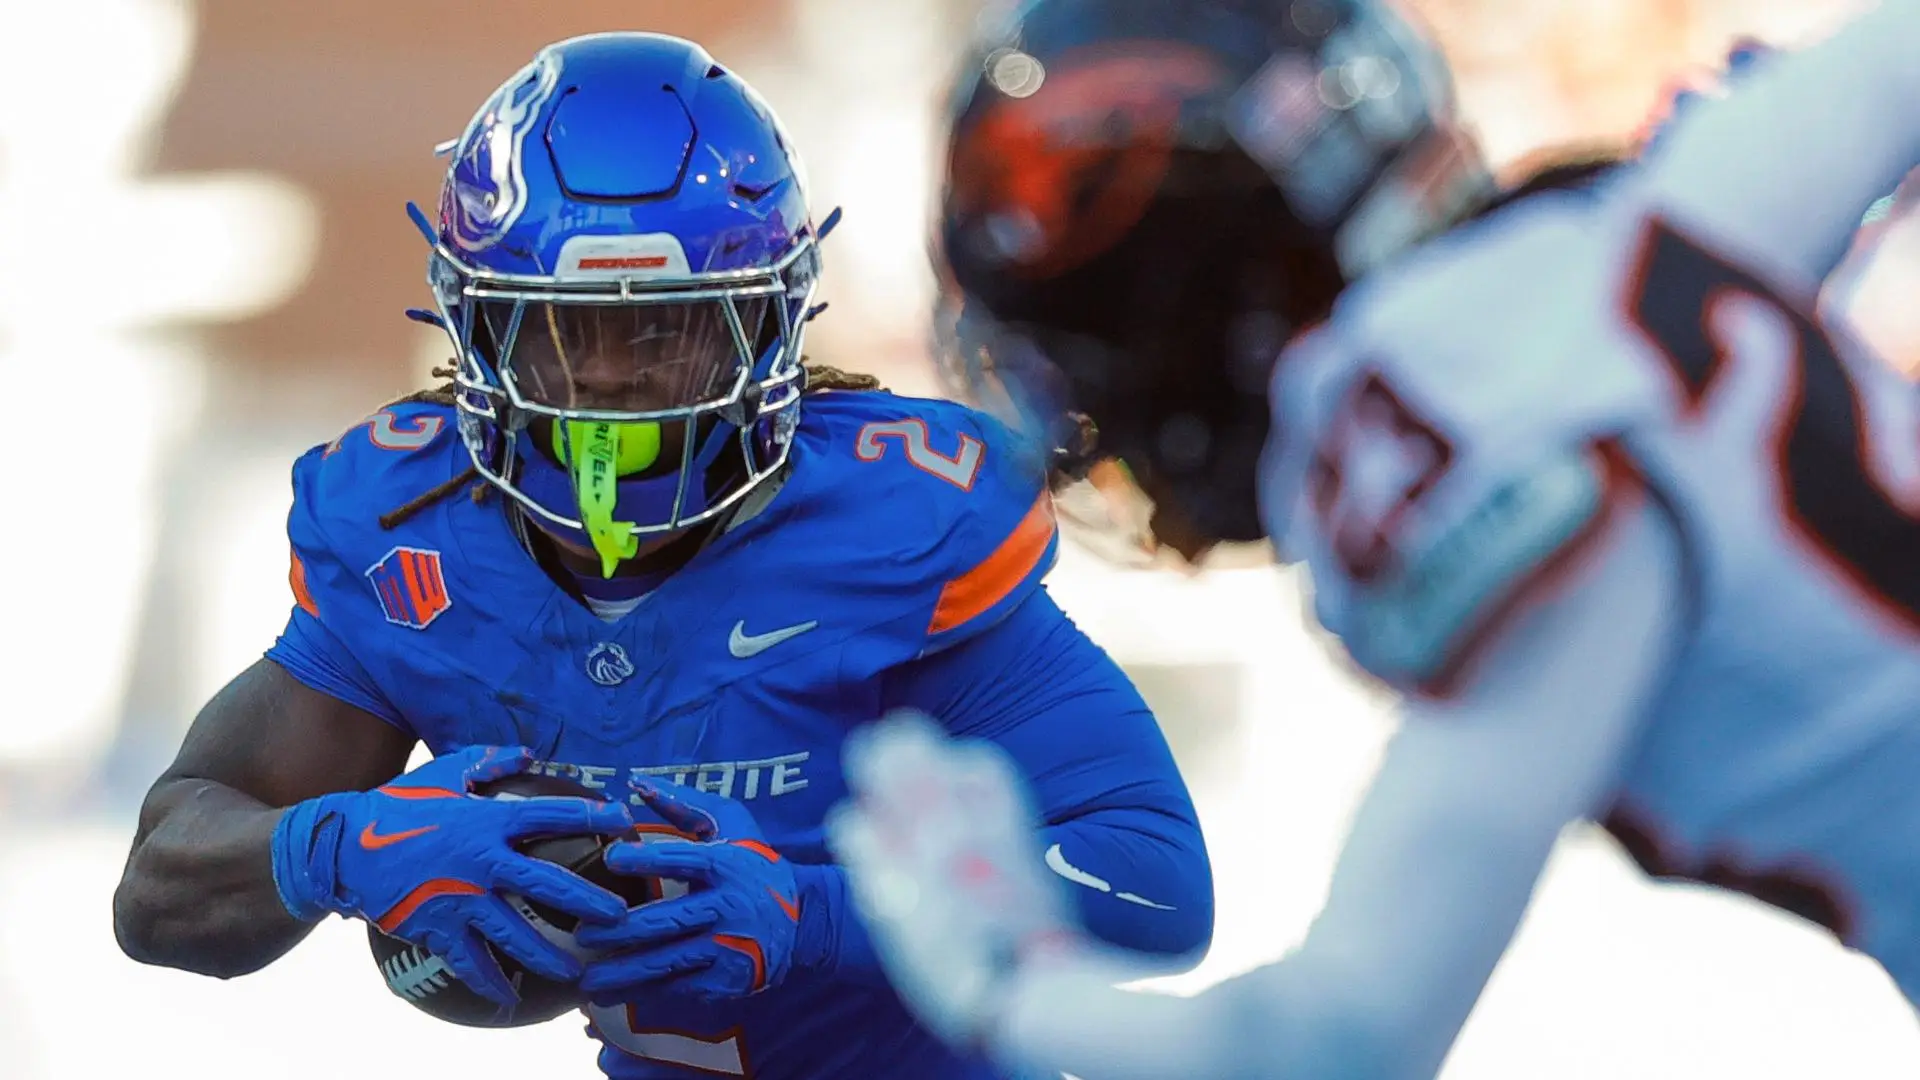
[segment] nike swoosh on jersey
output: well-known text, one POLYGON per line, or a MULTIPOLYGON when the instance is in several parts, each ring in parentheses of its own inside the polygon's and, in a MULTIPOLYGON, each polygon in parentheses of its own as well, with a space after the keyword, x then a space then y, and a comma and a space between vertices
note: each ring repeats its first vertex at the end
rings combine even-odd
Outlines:
POLYGON ((819 625, 817 619, 761 634, 750 635, 745 632, 744 620, 736 622, 730 634, 728 644, 731 655, 740 659, 750 658, 775 646, 814 629, 819 625))
POLYGON ((1055 843, 1044 853, 1047 867, 1062 878, 1079 885, 1112 895, 1116 899, 1157 910, 1168 911, 1176 910, 1173 906, 1161 904, 1127 891, 1115 891, 1109 882, 1074 866, 1064 858, 1060 844, 1055 843))
POLYGON ((376 834, 376 822, 368 822, 359 837, 359 841, 362 847, 368 850, 378 850, 424 834, 435 830, 440 826, 430 825, 385 835, 376 834))

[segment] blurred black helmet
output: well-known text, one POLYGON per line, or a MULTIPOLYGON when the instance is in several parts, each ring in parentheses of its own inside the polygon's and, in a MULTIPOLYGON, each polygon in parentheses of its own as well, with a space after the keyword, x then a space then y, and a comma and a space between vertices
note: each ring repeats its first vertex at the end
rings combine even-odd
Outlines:
POLYGON ((1338 291, 1371 266, 1471 212, 1492 186, 1478 156, 1453 127, 1451 85, 1436 51, 1397 15, 1365 0, 1031 0, 983 33, 956 84, 939 239, 951 330, 947 372, 977 399, 998 397, 1061 451, 1063 465, 1094 454, 1121 459, 1156 504, 1155 532, 1181 551, 1263 535, 1255 500, 1255 471, 1268 426, 1266 386, 1274 359, 1293 334, 1325 317, 1338 291), (1076 412, 1097 424, 1097 448, 1090 448, 1076 412))

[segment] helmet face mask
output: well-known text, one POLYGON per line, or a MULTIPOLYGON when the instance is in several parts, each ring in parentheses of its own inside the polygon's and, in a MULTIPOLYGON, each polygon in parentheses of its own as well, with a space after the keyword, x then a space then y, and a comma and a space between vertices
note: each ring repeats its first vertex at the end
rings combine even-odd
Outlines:
POLYGON ((599 551, 608 575, 648 537, 669 534, 714 520, 777 472, 786 460, 803 383, 800 347, 820 264, 799 162, 776 118, 753 91, 691 42, 653 34, 603 34, 557 43, 495 92, 453 148, 429 265, 429 281, 456 352, 460 428, 476 470, 559 539, 599 551))
POLYGON ((1032 0, 981 46, 959 80, 939 243, 950 307, 961 310, 948 373, 970 396, 1001 401, 1036 438, 1054 438, 1062 410, 1087 413, 1099 430, 1099 454, 1119 458, 1155 501, 1171 546, 1197 551, 1216 541, 1260 539, 1255 477, 1269 422, 1266 389, 1272 364, 1288 340, 1326 317, 1339 291, 1365 271, 1469 214, 1492 184, 1477 154, 1452 124, 1450 90, 1436 52, 1392 14, 1365 0, 1032 0))

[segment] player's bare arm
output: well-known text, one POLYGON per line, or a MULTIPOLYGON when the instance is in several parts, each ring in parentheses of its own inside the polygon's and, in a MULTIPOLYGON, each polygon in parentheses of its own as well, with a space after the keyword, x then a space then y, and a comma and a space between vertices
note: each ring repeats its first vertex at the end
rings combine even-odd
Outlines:
POLYGON ((1645 206, 1797 297, 1810 296, 1843 259, 1869 206, 1893 191, 1920 158, 1920 67, 1913 59, 1920 42, 1920 9, 1911 3, 1889 0, 1838 31, 1831 40, 1803 50, 1770 54, 1751 63, 1735 78, 1736 92, 1677 118, 1636 172, 1645 206))
POLYGON ((505 898, 508 893, 550 905, 580 920, 612 921, 626 906, 613 892, 521 851, 517 842, 535 836, 624 833, 632 824, 625 806, 580 796, 498 800, 480 797, 486 784, 526 771, 533 758, 522 748, 472 746, 403 773, 414 739, 381 719, 305 685, 272 659, 264 659, 215 697, 193 726, 178 760, 150 794, 115 907, 117 932, 127 951, 138 959, 226 977, 257 971, 287 951, 329 913, 362 919, 399 938, 427 945, 471 989, 503 1008, 517 1000, 502 956, 549 980, 577 979, 580 962, 537 931, 505 898))
POLYGON ((273 661, 262 659, 237 676, 208 702, 193 723, 176 758, 147 794, 124 876, 114 898, 115 931, 122 948, 136 960, 222 977, 246 974, 266 966, 299 942, 315 924, 292 917, 278 898, 268 855, 271 836, 286 806, 324 793, 370 788, 403 772, 414 740, 383 721, 298 681, 273 661))

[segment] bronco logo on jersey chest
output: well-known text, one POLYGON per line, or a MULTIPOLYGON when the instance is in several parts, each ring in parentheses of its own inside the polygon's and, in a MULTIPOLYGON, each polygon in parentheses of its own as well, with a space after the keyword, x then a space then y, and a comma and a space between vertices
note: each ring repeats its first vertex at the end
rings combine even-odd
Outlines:
POLYGON ((387 622, 419 630, 424 629, 451 606, 442 571, 441 556, 437 550, 403 547, 394 548, 364 573, 375 589, 387 622))
POLYGON ((585 662, 586 673, 593 682, 604 687, 612 687, 620 685, 635 674, 636 668, 625 651, 619 644, 611 642, 601 642, 591 648, 585 662))

